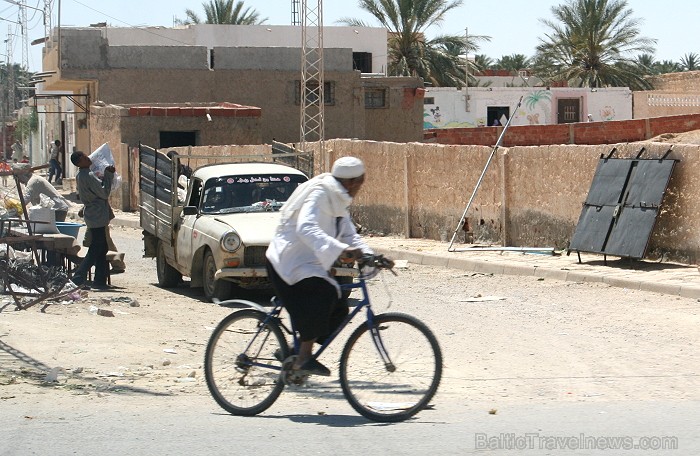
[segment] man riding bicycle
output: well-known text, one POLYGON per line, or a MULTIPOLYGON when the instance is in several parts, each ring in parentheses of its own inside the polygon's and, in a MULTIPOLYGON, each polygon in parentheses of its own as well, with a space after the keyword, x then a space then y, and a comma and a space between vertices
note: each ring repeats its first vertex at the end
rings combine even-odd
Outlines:
POLYGON ((323 343, 342 322, 348 313, 347 303, 342 299, 339 285, 330 272, 333 264, 339 259, 344 262, 351 263, 361 258, 363 254, 373 254, 372 250, 360 238, 351 219, 348 208, 365 180, 365 167, 360 159, 353 157, 342 157, 333 164, 332 172, 319 175, 299 186, 293 193, 281 209, 281 222, 266 252, 268 275, 277 294, 282 300, 300 337, 299 353, 291 368, 303 374, 330 376, 330 370, 311 356, 314 342, 323 343))

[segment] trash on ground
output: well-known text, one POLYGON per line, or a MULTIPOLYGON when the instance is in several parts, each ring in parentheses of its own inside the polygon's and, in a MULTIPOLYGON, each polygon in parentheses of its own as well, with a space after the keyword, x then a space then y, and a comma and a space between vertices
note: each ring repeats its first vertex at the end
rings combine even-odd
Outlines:
POLYGON ((107 317, 113 317, 115 316, 113 312, 113 311, 105 309, 101 309, 95 306, 90 306, 89 311, 90 314, 97 315, 107 317))
POLYGON ((459 302, 484 302, 493 301, 504 300, 508 299, 506 297, 494 296, 479 296, 477 297, 461 299, 460 298, 459 302))
POLYGON ((401 269, 407 269, 408 267, 408 260, 395 260, 394 263, 394 268, 401 269))

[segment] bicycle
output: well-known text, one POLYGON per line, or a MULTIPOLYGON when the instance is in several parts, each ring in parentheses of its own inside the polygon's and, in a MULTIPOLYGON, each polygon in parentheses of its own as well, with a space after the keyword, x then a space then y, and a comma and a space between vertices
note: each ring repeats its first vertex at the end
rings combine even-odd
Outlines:
MULTIPOLYGON (((361 274, 354 283, 341 285, 341 289, 360 289, 363 297, 334 333, 314 352, 313 357, 318 358, 353 318, 366 308, 366 321, 352 332, 342 351, 339 364, 340 383, 345 397, 357 412, 368 419, 381 422, 394 422, 408 419, 426 407, 438 389, 442 373, 442 355, 437 339, 428 327, 413 316, 395 312, 376 314, 372 311, 366 283, 368 268, 385 269, 391 264, 380 255, 365 255, 358 263, 361 274)), ((225 410, 233 415, 252 416, 265 411, 276 401, 286 385, 302 384, 308 379, 291 369, 299 343, 298 334, 281 320, 283 305, 280 299, 272 298, 273 308, 269 311, 256 303, 240 300, 228 300, 251 307, 237 311, 224 318, 213 331, 206 348, 204 367, 207 386, 215 401, 225 410), (292 336, 293 346, 289 347, 285 333, 292 336)))

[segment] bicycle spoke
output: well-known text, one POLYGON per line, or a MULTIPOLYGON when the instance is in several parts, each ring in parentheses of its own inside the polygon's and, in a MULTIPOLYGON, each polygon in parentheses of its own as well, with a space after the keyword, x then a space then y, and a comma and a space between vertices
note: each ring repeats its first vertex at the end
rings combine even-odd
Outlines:
POLYGON ((441 377, 442 361, 440 350, 434 337, 427 327, 412 317, 400 314, 387 314, 376 318, 377 337, 365 327, 358 328, 350 338, 341 358, 341 382, 344 392, 352 406, 360 413, 369 418, 380 421, 398 421, 408 418, 425 407, 436 391, 441 377))
POLYGON ((239 415, 253 415, 264 411, 276 400, 284 386, 279 380, 281 362, 275 354, 283 357, 287 356, 286 342, 279 327, 274 323, 264 324, 265 314, 252 310, 244 310, 232 314, 221 322, 212 335, 208 345, 205 357, 205 375, 209 389, 217 403, 231 413, 239 415))

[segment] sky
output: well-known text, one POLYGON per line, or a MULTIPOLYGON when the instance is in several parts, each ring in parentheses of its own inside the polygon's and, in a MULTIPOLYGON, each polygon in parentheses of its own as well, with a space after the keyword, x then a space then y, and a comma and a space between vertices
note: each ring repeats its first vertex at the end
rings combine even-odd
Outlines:
MULTIPOLYGON (((552 19, 551 7, 563 4, 566 0, 511 0, 483 1, 464 0, 463 5, 449 12, 441 27, 428 29, 429 38, 440 34, 463 34, 491 36, 491 42, 482 42, 478 53, 487 55, 495 60, 505 55, 520 54, 532 56, 539 41, 546 29, 540 24, 540 18, 552 19)), ((202 0, 52 0, 51 24, 57 26, 60 3, 60 22, 62 26, 88 26, 93 23, 106 22, 111 26, 125 27, 136 26, 173 26, 174 18, 184 19, 186 8, 192 9, 203 17, 202 0)), ((657 39, 655 59, 678 61, 688 53, 700 53, 700 29, 697 25, 698 7, 690 0, 627 0, 628 8, 633 9, 633 17, 642 21, 640 28, 642 36, 657 39)), ((340 25, 336 22, 345 16, 360 19, 371 25, 378 25, 373 17, 359 8, 357 0, 325 0, 323 4, 323 20, 325 26, 340 25)), ((256 9, 269 25, 291 25, 291 0, 245 0, 245 5, 256 9)), ((19 0, 0 0, 0 33, 6 36, 10 33, 20 35, 19 26, 9 21, 18 21, 18 6, 11 4, 19 0)), ((30 41, 44 36, 42 13, 31 8, 43 9, 44 0, 26 0, 28 27, 30 41)), ((41 71, 41 45, 29 46, 28 62, 30 71, 41 71)), ((15 37, 12 52, 13 62, 22 63, 21 37, 15 37)), ((7 54, 7 49, 0 49, 1 54, 7 54)), ((315 0, 309 0, 309 4, 315 4, 315 0)))

